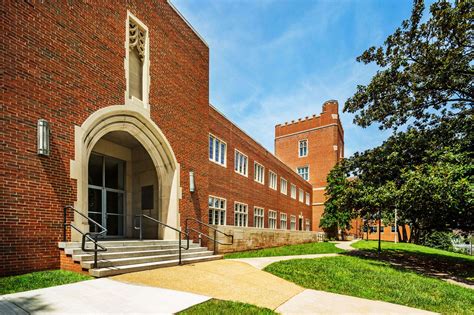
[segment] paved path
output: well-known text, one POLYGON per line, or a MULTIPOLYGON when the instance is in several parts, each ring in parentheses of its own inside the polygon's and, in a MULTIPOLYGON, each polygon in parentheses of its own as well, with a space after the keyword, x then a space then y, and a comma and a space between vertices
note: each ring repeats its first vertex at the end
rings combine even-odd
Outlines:
MULTIPOLYGON (((425 311, 390 303, 370 300, 325 292, 306 289, 290 282, 263 271, 259 268, 265 263, 259 258, 249 258, 248 261, 255 260, 252 264, 235 259, 213 261, 189 265, 158 269, 121 275, 112 278, 115 280, 190 292, 224 300, 238 301, 272 309, 284 314, 299 314, 303 313, 322 314, 434 314, 425 311)), ((289 257, 294 260, 303 256, 283 256, 285 260, 289 257)), ((281 259, 282 257, 269 257, 273 259, 281 259)))
POLYGON ((375 314, 398 314, 402 315, 411 314, 409 315, 435 314, 435 313, 390 303, 365 299, 332 293, 307 289, 297 295, 282 305, 278 307, 275 311, 282 314, 375 314))
POLYGON ((360 240, 353 240, 351 241, 335 241, 335 246, 339 248, 348 251, 350 251, 357 250, 350 245, 360 240))
POLYGON ((91 280, 76 283, 18 293, 0 296, 0 315, 15 314, 109 314, 141 313, 166 314, 175 313, 210 299, 210 297, 160 288, 128 284, 104 278, 91 280))

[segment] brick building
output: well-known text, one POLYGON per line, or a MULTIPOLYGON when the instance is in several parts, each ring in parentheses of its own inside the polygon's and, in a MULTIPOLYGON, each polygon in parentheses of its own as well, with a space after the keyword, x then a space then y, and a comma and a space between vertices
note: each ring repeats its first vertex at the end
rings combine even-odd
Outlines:
MULTIPOLYGON (((285 160, 277 148, 277 158, 252 139, 209 104, 209 47, 170 2, 163 0, 150 1, 104 2, 92 5, 86 2, 59 2, 52 4, 37 2, 8 2, 4 4, 1 23, 3 52, 0 56, 4 73, 1 108, 2 114, 0 200, 0 275, 63 267, 78 270, 92 268, 89 254, 79 248, 83 235, 92 232, 100 225, 105 228, 103 247, 111 246, 109 252, 100 254, 101 275, 111 274, 107 268, 115 266, 115 272, 124 266, 111 265, 116 257, 127 260, 125 249, 135 252, 131 270, 142 270, 147 266, 158 266, 164 259, 149 252, 166 250, 176 258, 176 242, 188 218, 193 218, 223 229, 234 236, 234 246, 222 247, 222 251, 272 246, 315 240, 320 205, 325 175, 331 164, 343 154, 342 130, 337 115, 337 103, 327 103, 320 118, 312 118, 300 123, 313 126, 321 133, 307 132, 310 157, 319 149, 320 155, 314 157, 322 166, 311 170, 310 183, 294 173, 297 164, 285 160), (144 237, 153 240, 146 243, 115 241, 137 239, 136 219, 145 215, 161 222, 146 221, 139 227, 144 237), (58 244, 63 238, 63 207, 71 204, 76 210, 67 212, 67 242, 58 250, 58 244), (147 257, 139 257, 140 250, 132 246, 148 248, 147 257)), ((280 146, 293 128, 289 125, 278 128, 276 143, 280 146)))
POLYGON ((334 165, 344 157, 344 133, 338 113, 338 101, 331 100, 324 103, 322 113, 318 116, 307 117, 275 126, 275 153, 278 158, 290 167, 312 185, 312 226, 315 231, 320 230, 319 226, 319 222, 324 210, 326 179, 327 175, 334 165))

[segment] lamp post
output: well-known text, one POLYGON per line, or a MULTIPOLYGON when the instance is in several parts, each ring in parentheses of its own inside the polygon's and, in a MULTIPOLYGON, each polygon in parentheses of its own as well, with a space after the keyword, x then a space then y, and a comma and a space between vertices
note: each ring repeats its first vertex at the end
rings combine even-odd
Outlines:
POLYGON ((378 215, 378 254, 382 253, 381 252, 381 209, 379 206, 378 215))

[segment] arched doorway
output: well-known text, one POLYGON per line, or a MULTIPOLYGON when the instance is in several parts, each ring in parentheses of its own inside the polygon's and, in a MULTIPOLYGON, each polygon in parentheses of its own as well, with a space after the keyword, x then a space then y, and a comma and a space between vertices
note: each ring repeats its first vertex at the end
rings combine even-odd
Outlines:
MULTIPOLYGON (((89 157, 88 168, 88 216, 108 229, 105 237, 112 238, 128 238, 137 237, 139 233, 133 230, 134 217, 139 214, 145 214, 153 218, 161 220, 159 193, 159 179, 153 163, 147 151, 136 138, 124 131, 113 131, 103 136, 95 145, 89 157)), ((145 238, 156 239, 160 237, 156 224, 145 220, 143 234, 145 238)))
MULTIPOLYGON (((170 145, 159 128, 145 113, 131 109, 126 106, 119 105, 104 108, 94 113, 79 127, 75 131, 75 160, 71 162, 71 177, 77 179, 77 199, 74 206, 85 215, 92 217, 107 227, 109 237, 134 237, 133 222, 134 215, 142 213, 152 216, 169 225, 179 227, 178 201, 179 197, 179 166, 170 145)), ((151 222, 145 224, 145 238, 176 239, 177 234, 169 229, 163 230, 151 222)), ((84 231, 89 231, 88 221, 76 215, 73 223, 84 231)), ((72 239, 76 241, 80 239, 79 233, 73 233, 72 239)))

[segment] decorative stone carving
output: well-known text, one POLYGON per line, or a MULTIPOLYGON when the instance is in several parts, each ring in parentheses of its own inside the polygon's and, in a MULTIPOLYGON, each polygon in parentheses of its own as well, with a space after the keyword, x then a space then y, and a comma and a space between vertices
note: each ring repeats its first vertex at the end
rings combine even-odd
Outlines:
POLYGON ((145 31, 140 28, 133 20, 129 20, 129 49, 132 50, 136 47, 140 57, 140 58, 143 63, 145 56, 145 45, 146 35, 145 31))

